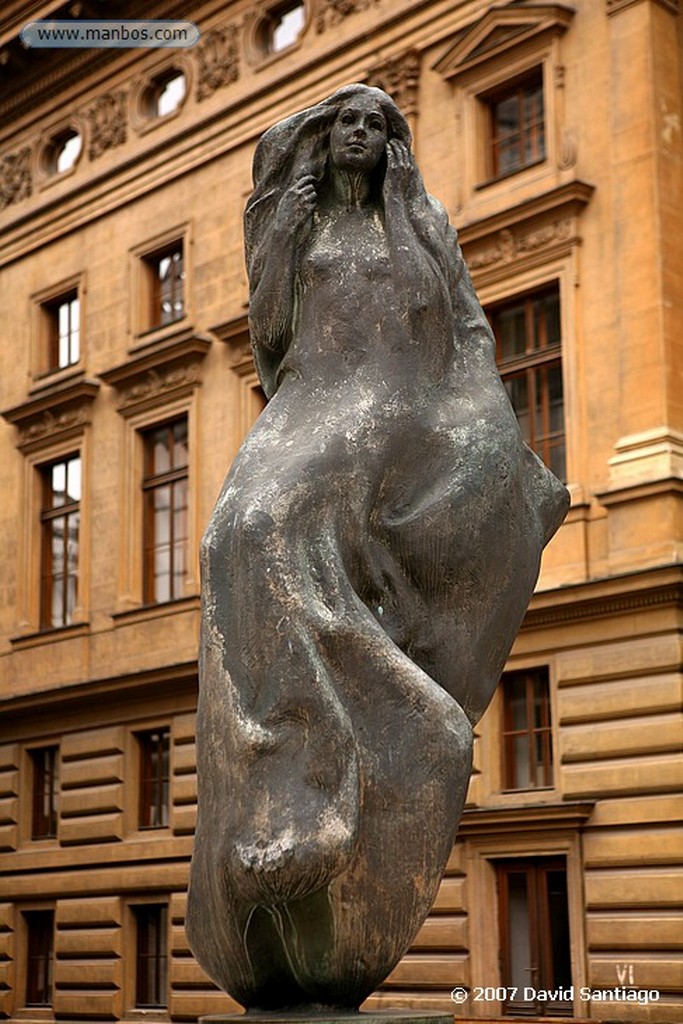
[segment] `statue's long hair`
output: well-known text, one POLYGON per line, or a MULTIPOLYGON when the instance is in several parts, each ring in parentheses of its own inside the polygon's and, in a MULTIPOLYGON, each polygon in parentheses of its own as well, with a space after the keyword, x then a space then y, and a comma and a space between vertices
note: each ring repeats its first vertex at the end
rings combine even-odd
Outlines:
MULTIPOLYGON (((245 253, 251 293, 256 290, 272 244, 272 228, 279 204, 285 192, 305 175, 312 175, 324 193, 329 173, 329 138, 332 127, 342 107, 358 94, 374 99, 385 116, 388 139, 397 139, 410 148, 412 137, 407 121, 390 96, 380 89, 360 84, 352 84, 339 89, 327 99, 276 124, 264 133, 256 148, 253 165, 254 190, 247 204, 244 219, 245 253)), ((449 305, 463 264, 455 233, 449 224, 444 207, 426 192, 419 170, 415 167, 402 199, 416 242, 415 253, 424 259, 443 294, 445 308, 449 305)), ((259 339, 268 335, 268 326, 252 321, 250 325, 256 363, 267 394, 275 393, 276 364, 282 357, 263 351, 259 339)), ((373 190, 383 214, 382 185, 386 163, 383 158, 375 172, 373 190)), ((294 314, 294 295, 292 309, 283 311, 282 319, 292 323, 294 314)))

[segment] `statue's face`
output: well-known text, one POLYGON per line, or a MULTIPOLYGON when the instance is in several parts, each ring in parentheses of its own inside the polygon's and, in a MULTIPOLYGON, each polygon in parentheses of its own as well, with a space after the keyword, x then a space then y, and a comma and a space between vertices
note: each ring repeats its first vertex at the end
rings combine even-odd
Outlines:
POLYGON ((337 168, 349 172, 369 172, 376 166, 385 150, 387 142, 387 126, 385 117, 379 105, 371 98, 361 94, 352 98, 340 109, 330 134, 330 150, 332 161, 337 168))

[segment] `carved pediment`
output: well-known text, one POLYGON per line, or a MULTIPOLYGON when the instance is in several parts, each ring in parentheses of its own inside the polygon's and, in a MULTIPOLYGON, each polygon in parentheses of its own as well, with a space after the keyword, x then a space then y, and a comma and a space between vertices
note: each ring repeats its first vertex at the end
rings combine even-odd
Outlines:
POLYGON ((135 414, 143 410, 187 394, 201 383, 199 365, 211 346, 211 339, 191 332, 184 332, 163 343, 137 353, 126 362, 99 375, 104 382, 114 387, 119 392, 118 409, 125 416, 135 414))
POLYGON ((595 187, 585 182, 575 181, 537 196, 503 212, 461 227, 459 231, 459 238, 468 267, 478 284, 509 275, 511 265, 542 263, 569 250, 580 243, 579 214, 591 199, 595 187))
POLYGON ((477 22, 458 33, 431 68, 447 79, 454 79, 532 38, 562 33, 567 29, 574 15, 574 9, 560 4, 513 3, 503 7, 492 9, 477 22))
POLYGON ((75 380, 71 379, 46 388, 38 395, 2 412, 2 416, 18 429, 17 447, 23 451, 34 450, 70 436, 81 434, 90 420, 90 407, 99 390, 99 383, 79 375, 75 380))

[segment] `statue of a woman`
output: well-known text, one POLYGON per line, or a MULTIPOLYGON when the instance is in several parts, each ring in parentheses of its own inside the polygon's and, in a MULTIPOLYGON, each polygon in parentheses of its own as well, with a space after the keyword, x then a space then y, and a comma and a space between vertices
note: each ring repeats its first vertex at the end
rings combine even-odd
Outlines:
POLYGON ((390 98, 380 90, 356 84, 269 129, 256 149, 255 186, 245 216, 252 344, 268 404, 232 465, 202 544, 203 610, 198 721, 199 810, 187 922, 193 950, 209 974, 248 1009, 358 1007, 402 957, 431 906, 455 836, 470 774, 472 730, 495 689, 537 578, 540 553, 566 512, 567 491, 522 442, 514 414, 494 365, 494 343, 444 210, 427 194, 411 154, 409 126, 390 98))

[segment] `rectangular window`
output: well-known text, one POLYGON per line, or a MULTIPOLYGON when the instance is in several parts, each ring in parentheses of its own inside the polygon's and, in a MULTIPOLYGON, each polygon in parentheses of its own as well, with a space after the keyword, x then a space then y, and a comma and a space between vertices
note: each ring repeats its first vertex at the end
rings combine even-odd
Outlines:
POLYGON ((495 178, 500 178, 542 161, 545 157, 545 124, 542 70, 539 68, 529 75, 513 83, 508 82, 503 88, 486 96, 485 100, 489 113, 490 133, 491 174, 495 178))
POLYGON ((35 840, 40 839, 55 838, 57 834, 59 781, 58 772, 58 748, 54 746, 30 751, 32 767, 32 817, 31 838, 35 840))
POLYGON ((161 250, 144 257, 149 283, 149 319, 148 328, 160 327, 184 318, 185 312, 184 284, 185 279, 183 241, 179 240, 161 250))
POLYGON ((160 729, 139 735, 140 753, 140 789, 139 828, 157 828, 166 827, 169 822, 170 788, 170 729, 160 729))
POLYGON ((136 925, 136 979, 135 1006, 141 1008, 158 1008, 167 1006, 168 972, 168 906, 161 904, 133 906, 136 925))
POLYGON ((47 356, 47 366, 48 372, 67 367, 78 363, 80 358, 80 302, 78 292, 75 289, 44 304, 43 309, 47 322, 48 335, 47 356))
POLYGON ((559 479, 566 481, 566 458, 562 369, 562 348, 559 285, 550 287, 488 308, 487 313, 496 338, 498 368, 516 414, 524 440, 543 460, 559 479))
POLYGON ((146 604, 161 603, 182 597, 188 569, 188 435, 187 418, 183 417, 144 433, 144 473, 143 486, 144 508, 144 595, 146 604))
POLYGON ((25 1006, 30 1007, 42 1007, 51 1006, 53 981, 54 941, 54 912, 50 910, 37 910, 35 911, 25 911, 23 915, 26 929, 26 985, 25 1006))
POLYGON ((41 597, 41 628, 58 628, 72 623, 77 601, 81 486, 81 459, 77 454, 42 468, 43 493, 41 515, 42 536, 41 553, 42 576, 41 597))
POLYGON ((545 667, 524 671, 505 673, 501 681, 503 696, 503 775, 505 788, 509 790, 551 787, 553 783, 552 733, 551 728, 549 682, 548 672, 545 667))
POLYGON ((502 983, 509 991, 510 996, 503 1006, 504 1015, 521 1017, 536 1016, 567 1016, 572 1014, 571 967, 566 861, 562 858, 550 859, 529 859, 501 861, 497 867, 502 983), (549 1001, 543 999, 544 991, 560 997, 549 1001))

